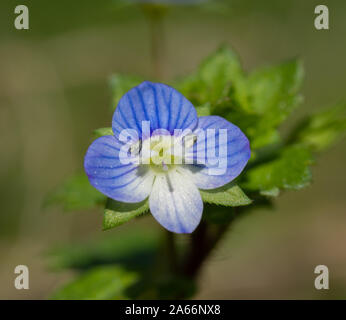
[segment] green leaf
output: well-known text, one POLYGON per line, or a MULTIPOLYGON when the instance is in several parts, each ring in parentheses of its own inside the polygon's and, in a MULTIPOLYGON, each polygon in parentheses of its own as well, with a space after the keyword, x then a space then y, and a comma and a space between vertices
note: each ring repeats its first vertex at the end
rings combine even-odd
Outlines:
POLYGON ((86 272, 70 283, 66 285, 56 292, 52 297, 52 299, 63 300, 103 300, 126 299, 127 297, 125 290, 135 283, 138 279, 138 275, 133 272, 127 271, 118 266, 102 266, 100 267, 94 268, 86 272))
POLYGON ((273 124, 274 123, 265 119, 267 118, 263 115, 248 114, 247 112, 237 109, 239 110, 232 110, 228 114, 227 119, 238 126, 246 135, 250 141, 252 151, 263 147, 269 145, 281 142, 281 138, 277 129, 277 126, 273 124))
POLYGON ((111 76, 110 83, 112 95, 112 109, 114 110, 116 107, 121 97, 127 92, 134 87, 140 84, 143 80, 141 77, 122 74, 115 74, 111 76))
POLYGON ((106 202, 106 197, 101 193, 93 187, 91 186, 85 173, 81 173, 75 175, 71 177, 49 194, 44 201, 44 206, 53 205, 63 205, 64 210, 68 211, 77 210, 89 209, 97 206, 106 202))
POLYGON ((95 138, 98 138, 104 136, 110 135, 114 135, 113 132, 112 128, 110 127, 106 127, 104 128, 100 128, 93 131, 93 134, 95 138))
POLYGON ((280 124, 291 112, 301 100, 301 96, 299 94, 299 90, 301 86, 304 74, 302 63, 298 60, 292 60, 279 65, 260 69, 252 73, 247 80, 247 89, 249 93, 249 105, 247 107, 249 111, 257 114, 264 115, 267 120, 273 121, 273 124, 280 124))
POLYGON ((148 199, 138 203, 125 203, 117 201, 110 199, 108 199, 106 207, 104 212, 103 229, 106 230, 116 227, 132 219, 137 216, 146 212, 149 210, 149 206, 148 199))
POLYGON ((247 80, 246 89, 247 98, 242 100, 241 108, 230 112, 228 119, 238 125, 246 134, 250 138, 252 149, 257 149, 267 145, 280 142, 280 137, 277 128, 298 105, 301 102, 302 98, 299 92, 303 78, 303 66, 299 60, 292 60, 279 65, 260 69, 250 74, 247 80))
POLYGON ((215 105, 220 103, 229 96, 229 92, 242 80, 243 76, 242 68, 238 57, 235 52, 225 46, 222 47, 202 62, 196 73, 191 76, 187 77, 177 84, 179 90, 186 96, 196 105, 202 105, 206 103, 211 103, 212 107, 215 105))
POLYGON ((203 116, 207 116, 211 115, 211 107, 210 103, 206 103, 204 104, 196 107, 197 114, 199 117, 203 116))
POLYGON ((89 269, 98 265, 113 264, 120 264, 132 269, 142 269, 151 264, 157 253, 158 248, 160 244, 160 234, 150 229, 143 228, 136 225, 129 228, 120 229, 115 233, 110 232, 99 235, 95 238, 76 243, 61 245, 52 248, 45 254, 48 260, 48 267, 54 270, 70 269, 77 270, 84 270, 89 269))
POLYGON ((293 132, 289 141, 295 143, 300 143, 304 144, 314 152, 321 152, 336 142, 344 136, 346 131, 346 104, 340 104, 336 106, 315 114, 306 118, 301 121, 293 132))
POLYGON ((297 106, 301 102, 302 98, 299 92, 304 75, 302 63, 296 59, 274 66, 259 69, 246 76, 243 71, 237 55, 228 47, 223 47, 203 61, 196 72, 177 83, 177 87, 197 108, 198 115, 216 114, 224 117, 241 128, 244 133, 250 138, 251 144, 253 150, 272 144, 279 143, 281 139, 277 128, 297 106))
POLYGON ((244 206, 249 204, 252 202, 246 195, 239 186, 238 186, 231 183, 227 185, 220 188, 215 189, 211 190, 200 190, 203 201, 208 203, 226 206, 233 206, 231 207, 240 206, 244 206))
POLYGON ((215 54, 208 58, 201 64, 199 72, 199 76, 201 80, 209 91, 205 92, 207 95, 207 102, 216 102, 223 96, 227 93, 228 88, 235 84, 239 77, 243 76, 242 68, 237 54, 233 51, 226 47, 221 47, 215 54))
POLYGON ((246 172, 246 183, 242 186, 245 188, 252 191, 259 191, 262 195, 273 196, 277 196, 280 189, 289 189, 298 190, 308 185, 311 180, 311 172, 309 167, 313 162, 313 161, 310 151, 303 146, 297 145, 289 146, 281 152, 277 158, 269 162, 259 165, 251 169, 246 172))

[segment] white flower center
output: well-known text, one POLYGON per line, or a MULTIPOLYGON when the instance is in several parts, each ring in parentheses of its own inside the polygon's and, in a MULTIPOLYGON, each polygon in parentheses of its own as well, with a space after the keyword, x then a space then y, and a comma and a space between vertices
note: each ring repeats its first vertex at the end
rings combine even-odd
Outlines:
POLYGON ((183 163, 185 149, 190 148, 195 142, 195 135, 189 135, 184 137, 180 136, 179 137, 168 135, 155 135, 143 141, 139 141, 131 147, 131 153, 134 155, 138 155, 140 164, 149 165, 156 172, 163 173, 173 169, 175 166, 183 163))

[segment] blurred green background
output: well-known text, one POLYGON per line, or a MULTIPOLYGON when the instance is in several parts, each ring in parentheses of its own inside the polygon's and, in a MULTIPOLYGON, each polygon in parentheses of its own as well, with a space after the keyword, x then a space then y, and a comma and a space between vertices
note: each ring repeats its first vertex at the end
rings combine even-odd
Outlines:
MULTIPOLYGON (((133 6, 123 6, 114 1, 49 1, 38 0, 18 2, 5 0, 0 5, 0 220, 0 299, 43 299, 72 276, 71 272, 53 272, 49 267, 44 253, 52 246, 123 234, 135 226, 144 226, 155 232, 161 232, 161 228, 149 215, 113 230, 102 232, 102 209, 67 214, 59 208, 42 209, 42 202, 45 195, 67 177, 82 168, 84 154, 92 138, 91 133, 95 128, 111 126, 109 76, 117 72, 139 74, 150 78, 152 74, 148 24, 140 10, 133 6), (30 15, 30 30, 16 30, 14 26, 14 7, 19 4, 28 4, 30 15), (16 290, 13 285, 15 265, 26 264, 30 271, 30 290, 16 290)), ((342 141, 324 154, 313 169, 314 183, 304 191, 284 193, 276 202, 276 209, 255 211, 236 221, 227 235, 205 266, 199 281, 200 290, 196 298, 241 299, 292 298, 346 298, 346 181, 345 177, 346 143, 342 141), (330 291, 317 291, 314 287, 314 267, 320 264, 328 265, 330 273, 330 291)), ((229 0, 225 6, 217 3, 210 6, 171 9, 164 24, 166 51, 164 81, 192 71, 203 58, 223 43, 231 44, 239 54, 246 70, 298 56, 303 59, 306 71, 303 93, 305 98, 304 104, 294 113, 287 126, 305 115, 346 99, 346 20, 346 2, 342 0, 324 0, 330 11, 330 30, 317 31, 314 27, 314 9, 321 1, 229 0)))

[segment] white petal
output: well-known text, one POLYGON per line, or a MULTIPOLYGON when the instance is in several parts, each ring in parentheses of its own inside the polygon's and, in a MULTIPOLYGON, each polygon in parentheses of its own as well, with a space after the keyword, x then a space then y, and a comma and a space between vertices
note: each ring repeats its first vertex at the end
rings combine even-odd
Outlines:
POLYGON ((167 173, 157 175, 149 198, 150 209, 152 214, 158 222, 168 230, 177 233, 192 233, 198 225, 201 219, 203 208, 203 204, 200 193, 197 188, 189 178, 184 173, 177 170, 171 170, 167 173))

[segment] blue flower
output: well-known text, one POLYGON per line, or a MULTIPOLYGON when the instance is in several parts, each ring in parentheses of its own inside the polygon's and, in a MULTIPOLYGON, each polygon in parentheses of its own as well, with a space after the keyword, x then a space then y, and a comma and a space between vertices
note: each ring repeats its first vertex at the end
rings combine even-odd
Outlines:
POLYGON ((150 211, 157 221, 168 230, 177 233, 192 233, 201 221, 203 205, 199 189, 214 189, 229 183, 241 173, 250 157, 249 141, 238 127, 218 116, 210 116, 198 117, 194 106, 178 91, 167 85, 146 81, 126 93, 119 102, 113 116, 112 127, 114 135, 100 137, 91 144, 85 157, 84 166, 90 182, 94 187, 107 196, 117 201, 133 203, 143 201, 149 197, 150 211))

